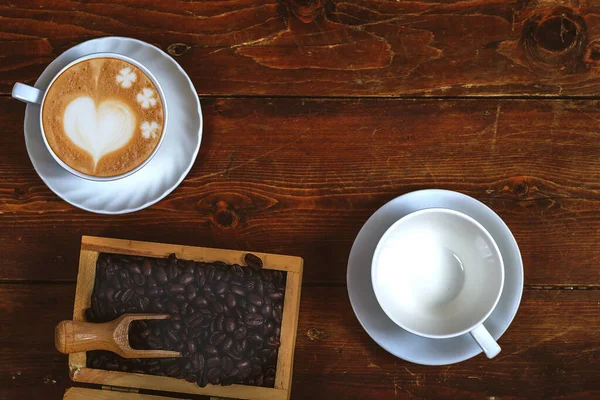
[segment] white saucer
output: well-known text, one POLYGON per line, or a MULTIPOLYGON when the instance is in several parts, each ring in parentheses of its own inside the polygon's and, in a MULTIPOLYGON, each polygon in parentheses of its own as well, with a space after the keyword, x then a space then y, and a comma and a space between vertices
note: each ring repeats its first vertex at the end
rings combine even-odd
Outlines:
POLYGON ((495 339, 499 339, 511 323, 519 306, 523 289, 523 264, 517 243, 509 229, 499 216, 484 204, 466 195, 446 190, 423 190, 406 194, 387 203, 373 214, 361 229, 353 245, 349 258, 347 276, 348 292, 353 309, 361 325, 377 344, 392 354, 404 360, 423 365, 445 365, 463 361, 482 353, 481 349, 469 334, 449 339, 429 339, 414 335, 399 327, 389 319, 380 307, 373 291, 370 271, 373 254, 379 240, 386 230, 396 221, 407 214, 421 209, 437 207, 447 208, 467 214, 482 224, 493 237, 501 252, 505 265, 505 284, 499 303, 484 325, 495 339))
POLYGON ((159 80, 164 91, 169 111, 169 118, 166 136, 158 152, 146 166, 134 174, 120 180, 108 182, 96 182, 80 178, 64 170, 51 156, 44 144, 39 125, 40 106, 28 104, 26 109, 24 128, 27 149, 35 170, 47 186, 56 194, 68 203, 85 210, 103 214, 120 214, 141 210, 161 200, 180 184, 193 165, 200 147, 202 132, 202 117, 199 100, 192 82, 182 68, 169 56, 157 47, 135 39, 116 37, 108 37, 92 40, 82 43, 66 51, 53 61, 44 71, 35 84, 38 89, 45 90, 56 73, 71 61, 91 53, 108 52, 126 55, 145 65, 159 80))

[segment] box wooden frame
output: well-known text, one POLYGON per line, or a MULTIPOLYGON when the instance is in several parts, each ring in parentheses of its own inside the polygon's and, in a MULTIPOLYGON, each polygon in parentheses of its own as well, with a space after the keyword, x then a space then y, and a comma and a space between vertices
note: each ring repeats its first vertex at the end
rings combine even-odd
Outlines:
MULTIPOLYGON (((73 381, 139 389, 145 389, 249 400, 288 400, 291 392, 293 361, 297 330, 303 268, 303 258, 289 256, 252 252, 263 260, 265 269, 287 271, 287 279, 281 330, 281 345, 278 356, 274 388, 257 387, 242 385, 220 386, 209 385, 203 388, 184 380, 168 377, 94 369, 86 367, 86 352, 69 354, 69 365, 70 375, 73 381)), ((220 260, 230 264, 237 263, 243 265, 243 257, 248 252, 126 240, 87 236, 83 236, 82 240, 73 317, 76 322, 85 320, 84 311, 91 306, 91 296, 95 282, 96 264, 99 253, 103 252, 152 257, 166 257, 173 252, 180 259, 209 262, 220 260)))

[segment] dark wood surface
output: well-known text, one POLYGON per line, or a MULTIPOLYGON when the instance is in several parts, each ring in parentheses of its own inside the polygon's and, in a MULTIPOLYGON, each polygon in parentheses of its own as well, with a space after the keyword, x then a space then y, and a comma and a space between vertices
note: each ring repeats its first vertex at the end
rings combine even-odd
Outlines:
POLYGON ((0 399, 59 399, 72 382, 68 379, 66 359, 53 348, 53 326, 72 312, 80 237, 84 234, 297 255, 306 259, 292 399, 541 399, 558 398, 583 399, 600 398, 600 105, 595 94, 600 90, 600 3, 592 1, 378 1, 284 0, 203 2, 142 0, 98 1, 0 1, 0 249, 0 399), (172 55, 190 75, 201 98, 205 120, 203 140, 197 161, 184 183, 164 200, 141 212, 120 216, 97 216, 71 207, 46 188, 31 166, 22 137, 24 105, 8 97, 14 81, 33 83, 47 64, 61 52, 88 39, 109 35, 130 36, 153 43, 172 55), (365 220, 379 207, 399 195, 427 187, 455 190, 482 200, 504 219, 519 243, 525 267, 525 290, 517 318, 500 341, 503 352, 491 362, 482 356, 450 367, 424 367, 401 361, 378 347, 361 328, 350 307, 345 286, 346 261, 354 239, 365 220))

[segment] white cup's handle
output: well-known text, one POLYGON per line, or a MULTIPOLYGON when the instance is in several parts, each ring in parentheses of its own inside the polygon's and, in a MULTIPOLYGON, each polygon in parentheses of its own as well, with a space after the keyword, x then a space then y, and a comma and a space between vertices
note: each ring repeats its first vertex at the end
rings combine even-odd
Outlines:
POLYGON ((36 104, 41 104, 44 94, 44 92, 34 87, 20 83, 15 83, 12 90, 12 97, 19 100, 27 103, 36 104))
POLYGON ((482 349, 488 358, 492 358, 499 354, 501 350, 500 346, 497 343, 485 327, 481 324, 469 332, 473 338, 482 349))

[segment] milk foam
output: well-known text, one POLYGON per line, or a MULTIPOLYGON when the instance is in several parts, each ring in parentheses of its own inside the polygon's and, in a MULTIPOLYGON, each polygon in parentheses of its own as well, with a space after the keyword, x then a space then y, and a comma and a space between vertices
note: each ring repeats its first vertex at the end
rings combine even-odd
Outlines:
POLYGON ((65 133, 75 144, 89 153, 96 163, 105 155, 126 145, 131 139, 134 133, 136 125, 136 117, 130 108, 123 102, 116 100, 106 100, 97 105, 91 97, 83 96, 72 100, 65 109, 63 120, 65 133))

